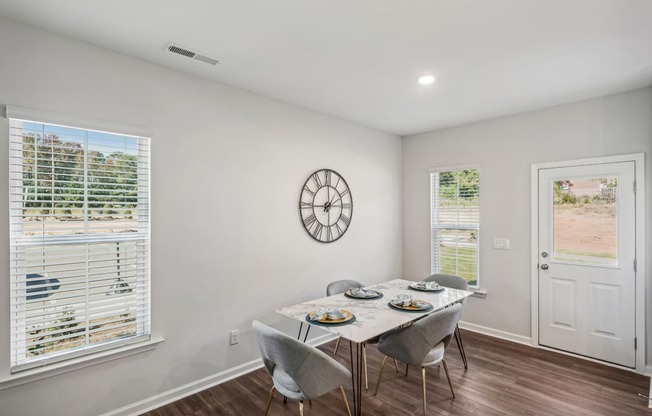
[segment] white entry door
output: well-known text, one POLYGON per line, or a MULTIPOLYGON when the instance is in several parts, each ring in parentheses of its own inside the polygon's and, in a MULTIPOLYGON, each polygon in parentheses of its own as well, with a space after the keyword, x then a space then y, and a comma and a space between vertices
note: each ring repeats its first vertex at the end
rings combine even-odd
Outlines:
POLYGON ((610 163, 545 169, 539 169, 539 270, 539 344, 545 346, 629 367, 635 367, 635 163, 631 162, 610 163))

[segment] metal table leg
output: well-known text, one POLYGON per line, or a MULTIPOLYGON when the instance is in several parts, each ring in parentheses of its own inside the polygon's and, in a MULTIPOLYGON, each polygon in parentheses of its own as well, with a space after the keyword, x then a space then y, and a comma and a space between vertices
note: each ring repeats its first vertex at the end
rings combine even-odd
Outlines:
POLYGON ((464 348, 459 327, 459 326, 456 325, 455 332, 454 330, 455 339, 457 343, 459 351, 460 351, 464 366, 465 369, 468 369, 467 359, 464 348))
POLYGON ((350 351, 351 367, 354 408, 354 416, 362 416, 362 389, 364 365, 363 360, 363 343, 355 343, 355 358, 354 360, 353 342, 350 341, 350 351))
MULTIPOLYGON (((307 324, 307 327, 303 342, 305 343, 307 339, 311 326, 310 324, 307 324)), ((303 322, 300 322, 300 325, 297 337, 297 340, 300 340, 303 326, 303 322)))

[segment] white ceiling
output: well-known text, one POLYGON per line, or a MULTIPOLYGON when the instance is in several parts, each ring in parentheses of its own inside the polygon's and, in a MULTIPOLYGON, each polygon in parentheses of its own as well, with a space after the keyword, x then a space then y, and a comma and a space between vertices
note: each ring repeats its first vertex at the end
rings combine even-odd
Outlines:
POLYGON ((400 135, 406 135, 506 115, 652 85, 652 1, 648 0, 94 0, 52 0, 46 1, 0 0, 0 16, 58 33, 165 66, 400 135), (163 51, 169 41, 219 59, 222 63, 215 67, 163 51), (434 85, 423 87, 416 82, 417 76, 431 72, 438 78, 434 85))

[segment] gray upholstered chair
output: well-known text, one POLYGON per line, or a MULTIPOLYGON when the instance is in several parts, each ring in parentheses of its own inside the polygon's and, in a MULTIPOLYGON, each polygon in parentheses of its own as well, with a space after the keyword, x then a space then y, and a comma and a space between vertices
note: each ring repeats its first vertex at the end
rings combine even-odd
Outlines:
POLYGON ((328 296, 339 294, 344 292, 351 288, 360 288, 365 286, 361 283, 354 280, 340 280, 329 283, 326 290, 328 296))
MULTIPOLYGON (((439 285, 452 288, 464 290, 468 289, 468 281, 461 276, 438 273, 439 274, 434 274, 423 280, 426 281, 433 281, 438 283, 439 285)), ((463 361, 465 370, 468 368, 467 360, 459 326, 456 325, 455 330, 455 339, 463 361)), ((464 306, 466 302, 466 297, 461 302, 462 306, 464 306)))
POLYGON ((424 416, 426 412, 426 390, 425 367, 442 363, 444 368, 450 389, 454 399, 455 395, 446 363, 444 359, 445 348, 452 340, 456 324, 460 317, 463 306, 458 303, 450 307, 446 308, 425 317, 404 328, 391 331, 381 336, 378 346, 378 350, 385 355, 380 371, 374 395, 377 394, 387 358, 391 357, 410 365, 421 366, 422 376, 423 408, 424 416))
POLYGON ((253 321, 252 325, 265 367, 273 379, 273 386, 270 391, 265 412, 267 416, 275 389, 286 397, 299 401, 300 415, 303 415, 303 402, 317 398, 333 390, 339 388, 348 416, 352 415, 342 386, 350 381, 352 376, 349 370, 321 351, 257 321, 253 321))

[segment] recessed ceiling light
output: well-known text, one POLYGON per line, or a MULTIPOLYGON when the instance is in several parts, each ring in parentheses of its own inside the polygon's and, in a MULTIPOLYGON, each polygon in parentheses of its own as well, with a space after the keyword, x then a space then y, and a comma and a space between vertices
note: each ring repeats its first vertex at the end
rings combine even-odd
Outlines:
POLYGON ((418 82, 423 85, 426 85, 431 84, 435 81, 435 77, 432 75, 424 75, 418 78, 418 82))

